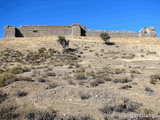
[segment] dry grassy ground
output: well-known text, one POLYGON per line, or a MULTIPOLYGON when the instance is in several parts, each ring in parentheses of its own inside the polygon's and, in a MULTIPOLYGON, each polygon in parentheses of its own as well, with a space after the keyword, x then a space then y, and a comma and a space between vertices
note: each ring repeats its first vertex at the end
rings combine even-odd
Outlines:
MULTIPOLYGON (((50 120, 54 119, 75 120, 130 120, 132 115, 139 114, 154 114, 158 116, 160 113, 160 67, 160 38, 142 38, 138 37, 124 38, 111 38, 110 41, 115 43, 115 45, 105 45, 101 39, 97 37, 67 37, 70 41, 70 46, 74 51, 62 54, 62 48, 56 41, 58 37, 43 37, 41 38, 14 38, 10 39, 8 38, 0 40, 0 100, 0 113, 1 119, 20 119, 18 120, 27 119, 50 120)), ((132 120, 149 120, 153 118, 147 117, 140 118, 136 117, 132 120)))

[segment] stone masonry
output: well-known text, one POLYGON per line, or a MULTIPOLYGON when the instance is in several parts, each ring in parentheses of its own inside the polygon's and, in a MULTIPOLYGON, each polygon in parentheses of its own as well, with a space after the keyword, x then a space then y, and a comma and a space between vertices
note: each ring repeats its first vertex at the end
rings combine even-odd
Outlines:
POLYGON ((156 37, 156 35, 155 28, 153 27, 145 27, 141 29, 138 34, 140 37, 146 37, 151 36, 152 37, 156 37))
MULTIPOLYGON (((95 37, 99 37, 101 32, 107 32, 110 36, 111 37, 134 37, 136 36, 136 32, 132 31, 110 31, 94 30, 90 30, 86 29, 86 26, 82 26, 79 24, 72 24, 71 26, 63 25, 25 25, 18 27, 8 25, 4 27, 4 38, 24 37, 37 37, 54 36, 82 36, 95 37)), ((152 32, 151 32, 152 34, 154 33, 152 32)))

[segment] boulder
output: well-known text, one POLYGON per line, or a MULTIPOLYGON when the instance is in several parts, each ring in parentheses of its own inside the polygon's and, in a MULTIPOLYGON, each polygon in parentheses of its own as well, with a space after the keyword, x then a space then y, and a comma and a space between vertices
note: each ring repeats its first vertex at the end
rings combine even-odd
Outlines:
POLYGON ((155 28, 153 27, 145 27, 141 29, 138 34, 139 37, 156 37, 156 35, 155 28))

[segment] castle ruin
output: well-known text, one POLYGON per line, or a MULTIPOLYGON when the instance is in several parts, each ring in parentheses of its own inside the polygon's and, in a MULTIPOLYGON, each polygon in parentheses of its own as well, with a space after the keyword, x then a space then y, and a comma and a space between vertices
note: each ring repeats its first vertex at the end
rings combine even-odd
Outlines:
MULTIPOLYGON (((94 30, 90 30, 86 29, 86 26, 82 26, 79 24, 72 24, 71 26, 65 25, 25 25, 18 27, 8 25, 4 27, 4 38, 24 37, 37 37, 54 36, 82 36, 95 37, 99 37, 101 32, 107 32, 110 36, 111 37, 133 37, 137 36, 136 32, 134 31, 110 31, 94 30)), ((140 34, 141 36, 145 36, 144 34, 140 34)), ((151 35, 153 35, 152 33, 151 35)))

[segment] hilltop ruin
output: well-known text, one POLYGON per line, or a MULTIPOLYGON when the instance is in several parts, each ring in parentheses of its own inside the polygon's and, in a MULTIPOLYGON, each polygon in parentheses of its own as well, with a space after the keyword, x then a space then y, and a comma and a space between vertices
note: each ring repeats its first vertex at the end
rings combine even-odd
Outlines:
MULTIPOLYGON (((79 24, 72 24, 71 26, 65 25, 25 25, 18 27, 8 25, 4 27, 4 38, 24 37, 37 37, 54 36, 82 36, 95 37, 99 37, 101 32, 107 32, 110 36, 111 37, 133 37, 137 36, 136 32, 134 31, 112 31, 94 30, 90 30, 86 29, 86 26, 82 26, 79 24)), ((143 37, 150 36, 155 37, 156 35, 154 27, 152 27, 146 28, 145 26, 145 30, 141 30, 138 35, 141 37, 143 37)))

